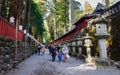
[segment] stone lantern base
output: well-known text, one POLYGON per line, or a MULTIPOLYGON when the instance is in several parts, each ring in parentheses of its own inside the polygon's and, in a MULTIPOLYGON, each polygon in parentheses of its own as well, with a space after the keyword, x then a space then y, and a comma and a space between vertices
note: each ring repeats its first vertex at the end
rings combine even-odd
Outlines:
POLYGON ((88 58, 85 58, 85 62, 90 65, 96 68, 95 62, 95 58, 91 57, 91 58, 86 57, 88 58))
POLYGON ((89 58, 87 58, 89 57, 85 58, 86 63, 95 63, 95 59, 93 57, 89 58))
POLYGON ((107 59, 109 58, 103 59, 99 58, 95 60, 95 65, 97 69, 117 69, 113 60, 107 59))

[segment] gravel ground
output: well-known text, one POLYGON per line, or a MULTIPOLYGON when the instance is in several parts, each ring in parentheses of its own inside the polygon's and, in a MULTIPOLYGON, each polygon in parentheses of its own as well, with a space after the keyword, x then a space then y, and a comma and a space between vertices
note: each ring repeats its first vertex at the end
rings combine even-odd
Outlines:
POLYGON ((56 61, 54 62, 51 61, 51 56, 46 53, 45 55, 41 56, 34 55, 29 58, 25 61, 18 65, 16 69, 10 71, 6 74, 4 75, 120 75, 120 70, 112 69, 99 69, 99 70, 95 68, 90 64, 86 64, 84 61, 76 59, 76 58, 71 57, 66 61, 68 62, 59 62, 57 58, 56 57, 56 61))

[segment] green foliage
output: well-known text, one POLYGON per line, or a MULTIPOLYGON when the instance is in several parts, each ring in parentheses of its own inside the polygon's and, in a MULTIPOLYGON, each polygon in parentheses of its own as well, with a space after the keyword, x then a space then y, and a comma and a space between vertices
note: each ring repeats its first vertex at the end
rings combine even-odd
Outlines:
MULTIPOLYGON (((50 22, 48 23, 47 24, 49 31, 48 33, 48 31, 44 34, 49 33, 50 34, 50 38, 47 37, 49 36, 44 36, 46 37, 50 40, 53 40, 54 38, 54 27, 53 29, 54 25, 53 20, 55 13, 54 15, 54 10, 56 12, 56 16, 57 28, 57 34, 58 38, 64 35, 64 31, 66 30, 67 32, 69 29, 69 0, 62 0, 58 1, 59 0, 55 1, 46 1, 47 3, 46 7, 47 5, 46 9, 47 7, 46 11, 50 11, 50 15, 46 18, 47 22, 50 22)), ((80 10, 83 10, 79 7, 81 7, 81 4, 79 2, 75 1, 74 0, 75 14, 78 20, 80 17, 79 15, 83 12, 80 10)))
POLYGON ((77 2, 79 1, 74 1, 74 6, 75 10, 77 10, 81 11, 82 9, 81 3, 77 2))
POLYGON ((36 3, 32 0, 31 7, 31 24, 34 25, 35 29, 34 28, 35 31, 33 32, 39 35, 39 36, 43 36, 43 34, 45 30, 43 23, 43 18, 40 11, 39 10, 39 9, 36 3))
POLYGON ((48 29, 46 33, 45 31, 45 34, 50 34, 50 37, 49 35, 45 35, 45 38, 49 41, 54 40, 54 29, 55 31, 54 24, 54 19, 56 15, 56 22, 57 28, 57 32, 56 32, 58 37, 62 36, 64 33, 64 26, 68 32, 69 24, 69 10, 68 12, 69 9, 68 0, 61 0, 59 1, 46 1, 46 7, 45 14, 47 13, 48 15, 48 13, 50 14, 46 17, 45 15, 45 21, 46 19, 47 23, 45 26, 48 26, 46 28, 48 29))
POLYGON ((94 9, 92 7, 89 3, 89 2, 86 1, 82 10, 82 7, 80 11, 76 10, 75 11, 76 20, 78 20, 86 14, 91 14, 92 13, 94 9))
POLYGON ((64 0, 59 2, 54 3, 56 7, 57 23, 59 24, 57 24, 58 26, 58 32, 61 37, 64 33, 64 25, 67 32, 69 29, 69 5, 67 0, 65 2, 64 0))
POLYGON ((86 1, 84 7, 84 11, 86 12, 91 11, 92 8, 90 4, 88 4, 90 3, 86 1))
POLYGON ((79 1, 74 1, 74 7, 75 11, 74 9, 75 13, 75 17, 76 21, 80 19, 82 12, 83 14, 81 3, 77 2, 79 1))

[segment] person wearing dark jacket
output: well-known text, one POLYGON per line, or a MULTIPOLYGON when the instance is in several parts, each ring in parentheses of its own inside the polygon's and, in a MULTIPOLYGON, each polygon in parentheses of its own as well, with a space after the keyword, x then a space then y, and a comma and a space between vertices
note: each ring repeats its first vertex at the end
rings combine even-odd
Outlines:
POLYGON ((52 46, 50 45, 48 46, 49 52, 49 56, 51 53, 52 46))
POLYGON ((50 52, 52 57, 52 61, 55 61, 56 55, 56 51, 55 46, 53 46, 50 48, 50 52))
POLYGON ((37 51, 38 57, 40 54, 41 46, 39 44, 38 46, 37 51))

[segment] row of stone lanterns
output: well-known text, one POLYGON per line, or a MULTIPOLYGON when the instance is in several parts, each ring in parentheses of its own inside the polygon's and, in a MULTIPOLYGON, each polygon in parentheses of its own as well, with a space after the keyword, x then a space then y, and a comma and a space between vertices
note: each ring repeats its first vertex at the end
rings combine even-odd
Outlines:
POLYGON ((97 15, 97 16, 93 18, 88 21, 88 24, 93 25, 94 25, 95 29, 94 35, 95 36, 90 36, 87 32, 85 36, 81 38, 77 38, 73 40, 71 40, 67 42, 71 49, 70 48, 72 55, 76 54, 74 55, 78 54, 76 52, 77 49, 78 51, 79 56, 80 54, 79 53, 79 49, 77 48, 76 50, 76 47, 81 45, 81 44, 86 47, 87 56, 86 61, 90 63, 93 62, 92 60, 95 58, 92 58, 91 53, 91 46, 93 46, 92 42, 92 38, 94 37, 94 38, 98 39, 98 43, 99 53, 100 57, 94 61, 99 61, 98 60, 100 61, 98 62, 103 62, 104 61, 105 62, 107 58, 107 49, 106 51, 107 47, 106 42, 106 37, 107 39, 110 35, 107 30, 107 23, 110 21, 108 21, 104 18, 99 15, 97 15), (84 44, 83 42, 84 40, 84 44))
MULTIPOLYGON (((88 21, 90 25, 94 25, 95 29, 94 35, 92 38, 87 32, 86 35, 84 37, 79 39, 76 41, 75 40, 71 41, 71 45, 74 46, 77 44, 78 45, 79 45, 79 41, 81 41, 81 39, 84 41, 84 45, 86 48, 87 56, 86 61, 88 62, 92 62, 93 59, 91 55, 91 49, 90 49, 92 45, 93 47, 92 40, 93 37, 98 39, 98 45, 100 58, 98 59, 101 61, 105 61, 107 58, 107 49, 106 51, 107 47, 106 42, 106 37, 107 39, 110 35, 107 30, 107 23, 110 21, 107 21, 107 20, 103 18, 99 15, 100 16, 98 16, 95 18, 93 18, 88 21)), ((72 52, 75 53, 75 49, 76 48, 72 47, 72 52)), ((96 62, 98 60, 97 58, 96 62)), ((70 41, 69 44, 70 46, 70 41)))

